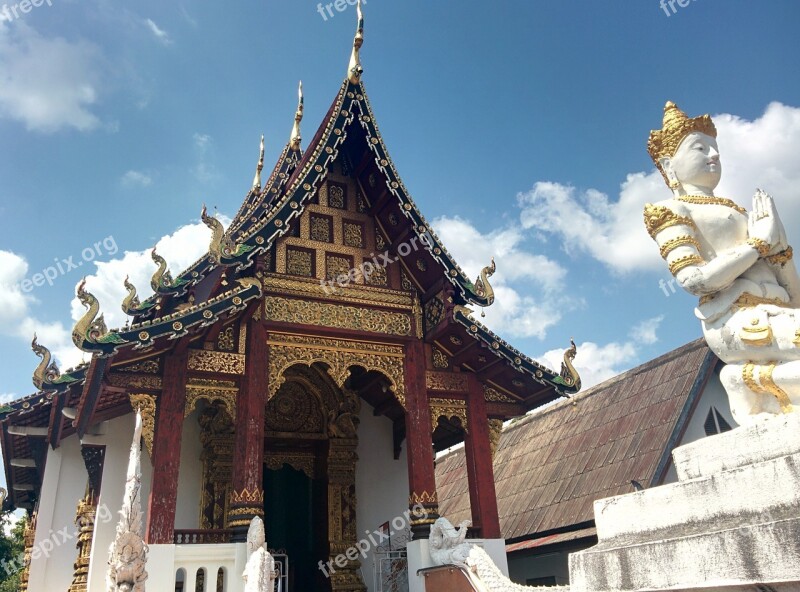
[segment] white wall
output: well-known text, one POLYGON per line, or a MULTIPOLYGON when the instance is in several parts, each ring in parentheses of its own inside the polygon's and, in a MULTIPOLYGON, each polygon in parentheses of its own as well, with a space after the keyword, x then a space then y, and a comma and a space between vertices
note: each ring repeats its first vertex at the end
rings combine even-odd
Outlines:
MULTIPOLYGON (((727 394, 719 379, 719 374, 715 371, 708 381, 706 387, 702 393, 689 420, 683 436, 678 445, 679 446, 707 437, 703 427, 711 407, 715 407, 732 428, 736 428, 738 424, 733 420, 730 410, 727 394)), ((677 474, 671 461, 663 483, 670 483, 677 482, 677 474)))
MULTIPOLYGON (((122 505, 130 450, 134 431, 135 415, 131 413, 110 421, 105 425, 103 437, 93 437, 93 442, 106 445, 104 466, 99 503, 92 548, 88 588, 90 592, 105 592, 105 578, 110 547, 115 537, 115 531, 122 505)), ((147 506, 152 480, 152 464, 145 445, 142 451, 141 467, 142 477, 141 500, 146 523, 147 506)))
POLYGON ((74 563, 77 557, 75 516, 78 502, 85 496, 88 479, 88 475, 80 451, 80 446, 76 436, 61 441, 61 446, 55 450, 48 448, 46 465, 40 502, 34 548, 33 560, 31 565, 28 588, 30 592, 48 592, 68 589, 72 581, 74 563), (65 541, 62 533, 72 537, 65 541))
MULTIPOLYGON (((394 460, 392 422, 385 417, 375 417, 371 406, 362 400, 358 433, 359 442, 357 452, 359 458, 356 470, 357 520, 357 530, 359 537, 368 540, 368 535, 365 531, 371 533, 384 523, 391 522, 397 517, 398 526, 401 520, 407 522, 404 514, 408 508, 409 486, 405 444, 398 460, 394 460)), ((369 592, 374 592, 373 568, 374 564, 372 544, 365 560, 361 557, 363 578, 369 592)), ((379 537, 373 535, 373 539, 377 541, 379 537)))
POLYGON ((200 529, 200 503, 202 484, 202 465, 200 457, 202 451, 200 440, 200 427, 198 421, 198 411, 194 410, 184 421, 181 446, 181 462, 178 480, 178 497, 176 511, 175 528, 179 530, 200 529))

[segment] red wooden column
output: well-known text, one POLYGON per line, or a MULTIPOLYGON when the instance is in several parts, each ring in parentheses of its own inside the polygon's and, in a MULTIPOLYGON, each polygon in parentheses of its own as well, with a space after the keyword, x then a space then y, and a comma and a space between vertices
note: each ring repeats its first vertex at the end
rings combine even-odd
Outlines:
POLYGON ((188 353, 188 343, 178 344, 174 351, 166 357, 162 385, 162 392, 158 400, 155 422, 152 457, 153 471, 152 486, 149 499, 146 538, 147 544, 173 544, 181 449, 182 429, 184 418, 188 353))
POLYGON ((411 511, 411 529, 415 539, 429 538, 430 525, 438 518, 438 499, 436 488, 430 414, 425 377, 426 365, 423 341, 413 341, 407 346, 404 371, 406 406, 406 432, 410 495, 409 504, 411 511))
POLYGON ((489 433, 489 428, 486 404, 483 388, 475 373, 468 373, 469 387, 467 401, 468 432, 465 438, 465 448, 473 528, 478 529, 482 538, 501 538, 489 433))
POLYGON ((267 334, 260 320, 251 319, 247 325, 247 336, 245 374, 238 393, 235 423, 235 441, 233 461, 232 487, 227 527, 234 530, 233 542, 245 541, 250 522, 255 516, 264 517, 263 467, 264 437, 264 415, 267 398, 269 376, 267 334))

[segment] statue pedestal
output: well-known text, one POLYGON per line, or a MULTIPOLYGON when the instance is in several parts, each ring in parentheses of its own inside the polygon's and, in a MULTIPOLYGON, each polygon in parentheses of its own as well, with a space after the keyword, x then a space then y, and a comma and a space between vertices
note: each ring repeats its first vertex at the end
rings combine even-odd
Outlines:
MULTIPOLYGON (((423 577, 417 572, 435 566, 430 555, 429 539, 424 539, 410 541, 407 545, 408 574, 409 582, 409 592, 425 592, 425 582, 423 577)), ((504 575, 508 576, 508 566, 504 539, 465 539, 466 543, 478 545, 484 549, 504 575)))
POLYGON ((787 592, 800 590, 800 412, 768 419, 677 448, 672 453, 680 482, 595 502, 595 518, 599 542, 597 546, 570 556, 571 592, 686 591, 698 590, 787 592))

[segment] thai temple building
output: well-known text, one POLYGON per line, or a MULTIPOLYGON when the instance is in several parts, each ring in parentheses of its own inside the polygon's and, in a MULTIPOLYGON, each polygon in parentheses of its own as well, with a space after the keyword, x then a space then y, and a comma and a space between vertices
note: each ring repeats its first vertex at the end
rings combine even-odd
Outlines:
POLYGON ((572 364, 576 348, 567 349, 563 368, 553 371, 527 357, 475 319, 474 308, 492 305, 491 261, 474 281, 465 275, 416 206, 392 162, 362 80, 363 19, 361 12, 347 74, 310 142, 301 142, 302 92, 290 138, 269 175, 262 182, 263 144, 253 184, 228 228, 202 208, 202 219, 209 229, 209 251, 186 270, 171 275, 167 262, 153 249, 152 297, 140 297, 131 283, 121 307, 131 319, 121 328, 107 328, 101 310, 118 302, 99 302, 81 282, 76 293, 87 310, 72 332, 75 345, 92 356, 87 364, 61 372, 44 344, 34 338, 33 350, 41 359, 33 377, 37 392, 4 408, 0 416, 3 460, 9 491, 5 507, 24 509, 30 515, 23 589, 29 592, 105 592, 109 557, 125 495, 129 457, 137 410, 142 416, 141 486, 142 536, 147 546, 147 590, 154 592, 240 592, 248 528, 254 516, 264 518, 267 543, 280 567, 281 592, 385 591, 380 557, 398 558, 389 567, 413 573, 439 511, 433 460, 437 452, 464 442, 471 525, 470 532, 503 569, 506 546, 501 538, 492 458, 504 422, 580 389, 580 379, 572 364))

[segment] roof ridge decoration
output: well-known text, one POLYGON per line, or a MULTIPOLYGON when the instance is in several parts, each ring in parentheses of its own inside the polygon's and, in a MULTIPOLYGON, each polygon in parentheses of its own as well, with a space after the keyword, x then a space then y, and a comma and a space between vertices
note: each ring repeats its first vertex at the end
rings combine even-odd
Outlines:
POLYGON ((263 169, 264 161, 264 136, 262 133, 260 143, 260 155, 255 174, 252 187, 254 191, 260 191, 261 187, 261 173, 263 169))
POLYGON ((181 288, 183 294, 190 281, 179 276, 177 279, 173 279, 165 259, 157 253, 157 247, 154 247, 151 252, 151 257, 158 266, 158 268, 151 278, 151 287, 156 294, 170 294, 181 288))
POLYGON ((41 362, 34 372, 32 379, 33 383, 36 388, 41 390, 45 382, 53 382, 62 376, 56 363, 52 359, 51 352, 45 347, 38 343, 37 333, 34 334, 31 346, 34 353, 41 358, 41 362))
POLYGON ((227 236, 224 228, 221 222, 214 216, 209 216, 205 204, 204 204, 201 211, 201 219, 205 225, 211 229, 212 233, 211 241, 208 252, 209 260, 215 265, 223 264, 223 257, 234 258, 247 252, 253 248, 241 243, 235 245, 231 238, 227 236))
POLYGON ((357 0, 357 16, 358 20, 356 36, 354 37, 353 48, 348 68, 348 79, 351 84, 359 84, 363 72, 363 68, 360 61, 360 49, 363 45, 364 39, 364 21, 361 0, 357 0))
POLYGON ((121 307, 122 311, 127 315, 132 316, 141 315, 152 311, 155 304, 154 298, 143 303, 141 303, 136 288, 129 280, 129 276, 126 275, 123 284, 128 293, 123 300, 121 307))
POLYGON ((302 81, 300 81, 298 89, 298 104, 295 116, 289 144, 292 151, 300 151, 302 139, 300 125, 302 121, 304 113, 304 98, 302 81))

